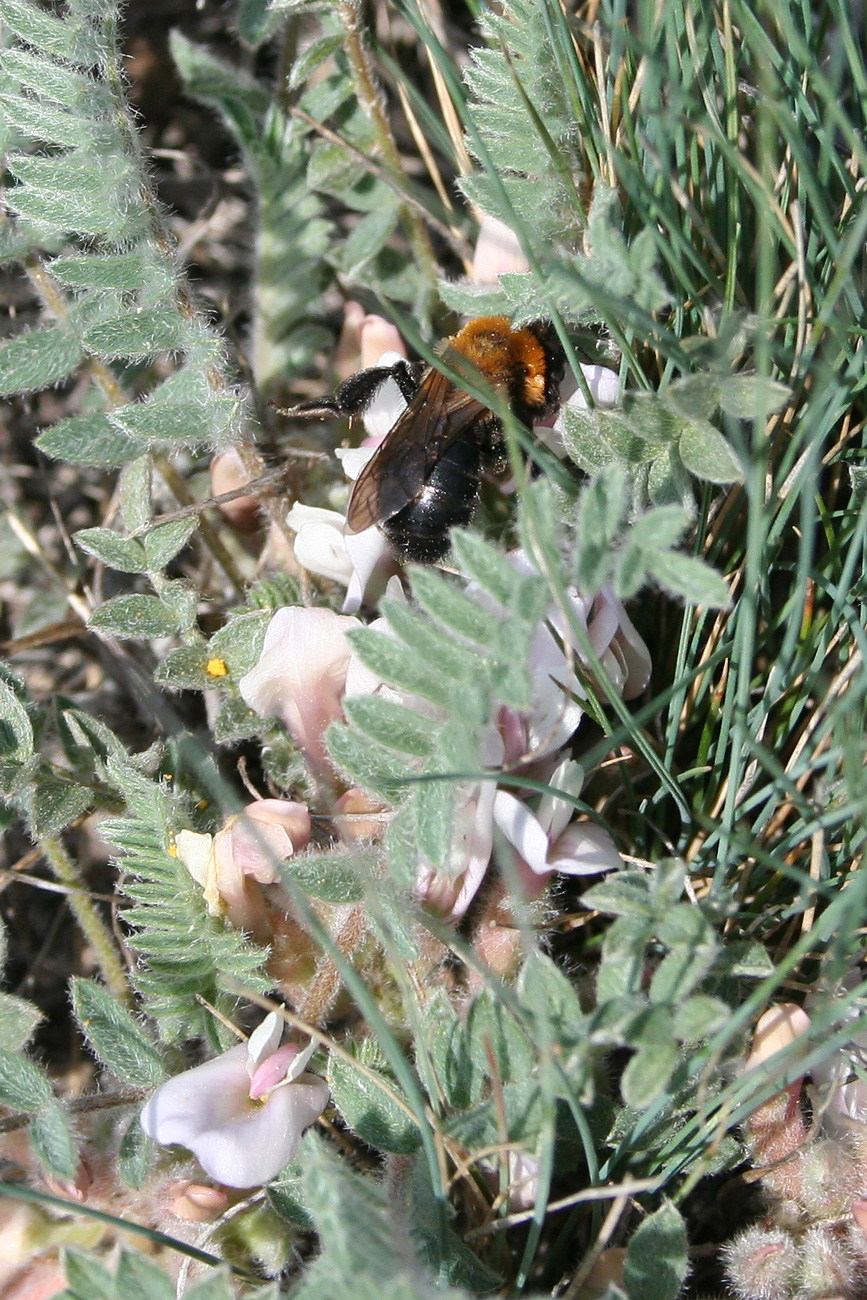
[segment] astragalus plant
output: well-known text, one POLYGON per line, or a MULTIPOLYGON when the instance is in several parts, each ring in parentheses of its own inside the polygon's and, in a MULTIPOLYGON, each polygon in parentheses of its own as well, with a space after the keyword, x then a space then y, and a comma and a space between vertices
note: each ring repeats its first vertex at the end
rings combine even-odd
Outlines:
POLYGON ((0 249, 12 312, 0 353, 4 446, 0 734, 10 986, 0 997, 0 1104, 9 1160, 0 1225, 0 1285, 23 1297, 52 1278, 65 1296, 334 1299, 502 1296, 855 1300, 867 1287, 861 1102, 845 1100, 861 1076, 864 770, 865 67, 862 30, 844 0, 595 3, 513 0, 486 9, 391 0, 243 0, 193 39, 186 9, 161 67, 230 145, 246 235, 241 254, 211 210, 191 237, 160 192, 161 166, 192 167, 193 142, 152 149, 151 125, 131 108, 122 17, 107 0, 0 0, 0 127, 5 173, 0 249), (469 526, 454 529, 442 564, 406 565, 377 528, 347 527, 350 487, 413 397, 412 356, 502 436, 501 466, 468 479, 469 526), (537 330, 563 383, 535 428, 442 341, 479 316, 537 330), (382 378, 351 424, 292 416, 376 365, 382 378), (45 897, 70 911, 77 933, 27 995, 56 939, 45 897), (799 1027, 769 1049, 765 1013, 799 1027), (189 274, 183 252, 205 238, 212 252, 189 274))

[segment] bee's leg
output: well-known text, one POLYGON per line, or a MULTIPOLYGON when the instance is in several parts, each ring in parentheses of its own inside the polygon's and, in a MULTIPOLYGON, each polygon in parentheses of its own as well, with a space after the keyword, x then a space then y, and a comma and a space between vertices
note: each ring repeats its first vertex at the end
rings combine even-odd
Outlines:
POLYGON ((351 376, 341 384, 335 395, 334 402, 339 403, 341 412, 351 415, 360 414, 368 407, 383 384, 390 379, 396 383, 407 405, 418 389, 420 376, 420 368, 402 359, 390 367, 374 367, 363 370, 351 376))
POLYGON ((290 417, 305 418, 351 416, 362 414, 371 403, 381 386, 390 379, 394 381, 408 405, 418 387, 422 368, 402 359, 393 366, 373 367, 360 371, 351 376, 340 385, 333 396, 311 399, 283 413, 290 417))

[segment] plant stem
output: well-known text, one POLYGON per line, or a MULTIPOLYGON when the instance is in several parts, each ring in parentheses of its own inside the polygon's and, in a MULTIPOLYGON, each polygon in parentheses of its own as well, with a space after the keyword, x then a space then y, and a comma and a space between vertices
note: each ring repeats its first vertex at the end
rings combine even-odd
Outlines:
POLYGON ((44 836, 39 843, 43 854, 57 880, 70 888, 68 903, 85 937, 92 948, 108 989, 121 1005, 130 1006, 132 999, 126 973, 112 936, 86 892, 86 885, 77 865, 67 852, 61 839, 56 836, 44 836))
MULTIPOLYGON (((364 38, 359 0, 339 0, 337 11, 345 34, 345 50, 351 67, 357 96, 373 127, 385 170, 393 175, 396 186, 403 190, 403 171, 398 150, 384 109, 382 96, 377 86, 374 70, 364 38)), ((439 274, 436 258, 423 222, 415 212, 403 204, 402 214, 408 230, 414 254, 429 284, 434 285, 439 274)))

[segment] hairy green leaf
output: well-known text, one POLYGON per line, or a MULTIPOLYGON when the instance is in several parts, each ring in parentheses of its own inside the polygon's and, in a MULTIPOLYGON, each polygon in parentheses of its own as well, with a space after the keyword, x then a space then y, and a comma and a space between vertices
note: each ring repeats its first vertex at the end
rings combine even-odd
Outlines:
POLYGON ((150 1087, 161 1082, 165 1074, 160 1055, 131 1015, 122 1007, 103 985, 94 980, 73 977, 71 984, 71 995, 74 1014, 89 1045, 101 1063, 122 1081, 133 1086, 150 1087))

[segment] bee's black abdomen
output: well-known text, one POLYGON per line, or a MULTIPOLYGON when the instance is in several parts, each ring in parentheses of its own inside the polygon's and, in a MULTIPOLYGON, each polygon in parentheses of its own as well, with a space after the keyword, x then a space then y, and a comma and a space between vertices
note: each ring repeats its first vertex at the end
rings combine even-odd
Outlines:
POLYGON ((432 563, 443 558, 450 548, 449 529, 470 523, 478 500, 483 453, 478 436, 471 433, 458 439, 437 464, 417 497, 381 524, 381 528, 393 546, 405 560, 423 563, 432 563))

